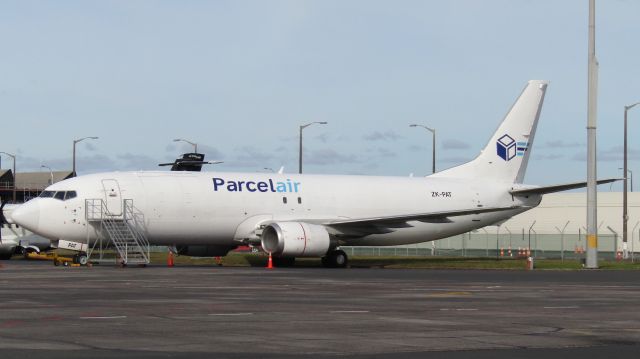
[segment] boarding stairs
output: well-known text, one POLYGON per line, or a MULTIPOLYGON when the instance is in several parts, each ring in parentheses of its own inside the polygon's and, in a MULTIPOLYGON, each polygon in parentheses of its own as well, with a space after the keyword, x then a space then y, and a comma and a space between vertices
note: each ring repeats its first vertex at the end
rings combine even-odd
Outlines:
POLYGON ((121 214, 111 213, 104 200, 100 199, 86 199, 85 204, 86 220, 98 230, 98 239, 92 243, 87 254, 92 262, 114 262, 121 265, 145 265, 150 263, 150 246, 145 234, 143 215, 135 208, 131 199, 123 199, 121 214))

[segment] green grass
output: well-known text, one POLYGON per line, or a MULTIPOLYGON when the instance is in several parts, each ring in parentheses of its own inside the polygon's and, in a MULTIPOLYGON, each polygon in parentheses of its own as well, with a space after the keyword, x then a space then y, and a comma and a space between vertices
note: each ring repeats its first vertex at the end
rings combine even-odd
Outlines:
MULTIPOLYGON (((497 260, 493 258, 447 257, 363 256, 350 256, 350 264, 351 268, 376 268, 399 269, 407 268, 418 269, 492 269, 515 270, 526 270, 526 261, 522 259, 505 259, 497 260)), ((220 259, 223 266, 243 267, 254 266, 261 267, 267 265, 267 257, 263 254, 232 253, 220 259)), ((582 269, 582 265, 579 261, 574 259, 562 261, 558 259, 543 259, 535 261, 535 269, 542 270, 577 270, 582 269)), ((184 256, 177 256, 173 258, 176 265, 192 265, 217 266, 215 258, 200 258, 184 256)), ((608 261, 599 261, 600 269, 611 270, 640 270, 640 263, 608 261)), ((295 267, 321 267, 320 258, 297 258, 295 267)), ((153 264, 162 264, 167 262, 167 253, 152 253, 151 258, 153 264)))

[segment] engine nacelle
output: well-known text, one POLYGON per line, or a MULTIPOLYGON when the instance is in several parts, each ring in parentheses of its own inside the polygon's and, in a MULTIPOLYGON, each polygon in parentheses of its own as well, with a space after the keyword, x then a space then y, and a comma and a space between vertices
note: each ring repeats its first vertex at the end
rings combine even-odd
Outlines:
POLYGON ((189 256, 194 257, 217 257, 226 256, 229 251, 236 247, 225 246, 203 245, 185 245, 183 246, 176 246, 177 254, 189 256))
POLYGON ((330 246, 330 236, 324 226, 311 224, 300 222, 276 222, 268 225, 263 229, 261 240, 262 248, 267 252, 279 256, 304 257, 317 257, 324 256, 327 252, 330 246))

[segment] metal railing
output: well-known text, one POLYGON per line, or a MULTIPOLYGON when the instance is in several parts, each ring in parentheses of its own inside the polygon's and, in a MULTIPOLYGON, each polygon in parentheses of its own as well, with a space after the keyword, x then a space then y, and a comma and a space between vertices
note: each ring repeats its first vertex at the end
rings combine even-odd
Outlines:
POLYGON ((98 261, 114 261, 119 262, 124 265, 129 264, 148 264, 150 261, 150 246, 146 234, 143 214, 134 207, 132 199, 125 199, 123 202, 124 211, 118 215, 113 215, 109 210, 104 200, 100 199, 87 199, 85 202, 85 217, 87 221, 98 227, 98 238, 90 248, 88 255, 90 259, 94 251, 98 250, 98 261), (108 258, 108 250, 116 249, 117 256, 113 258, 108 258))

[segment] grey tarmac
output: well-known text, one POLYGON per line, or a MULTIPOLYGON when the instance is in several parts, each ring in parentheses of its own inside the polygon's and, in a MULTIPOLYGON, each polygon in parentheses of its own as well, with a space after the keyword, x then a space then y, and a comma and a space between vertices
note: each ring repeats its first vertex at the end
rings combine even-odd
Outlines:
POLYGON ((640 353, 640 271, 530 271, 283 268, 187 266, 170 268, 162 266, 123 269, 111 266, 84 268, 54 267, 51 263, 13 260, 0 263, 0 358, 117 358, 190 358, 211 357, 246 358, 425 358, 547 358, 621 357, 640 353))

